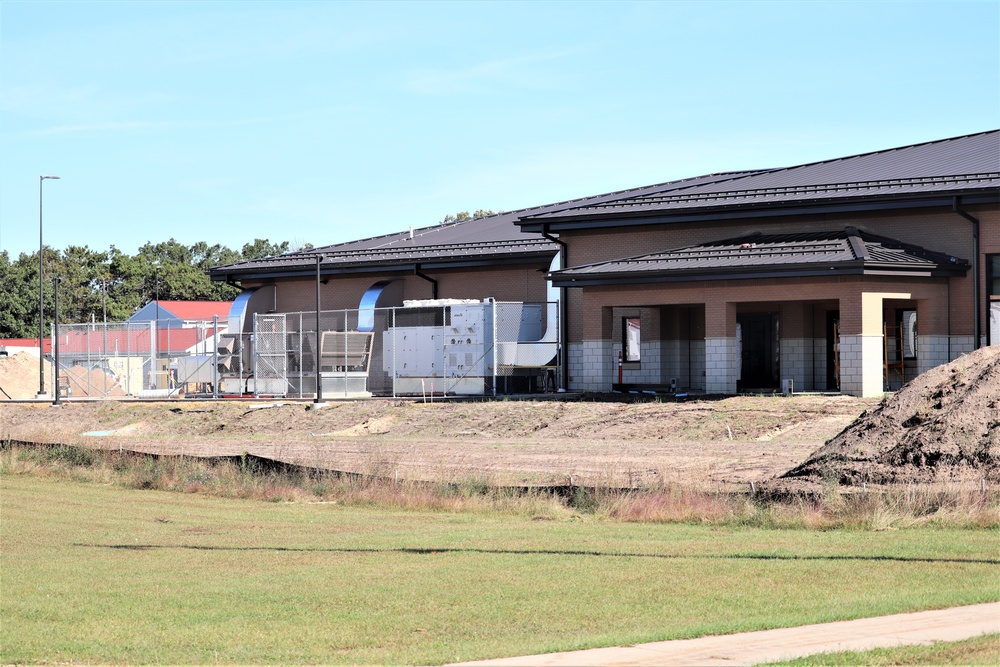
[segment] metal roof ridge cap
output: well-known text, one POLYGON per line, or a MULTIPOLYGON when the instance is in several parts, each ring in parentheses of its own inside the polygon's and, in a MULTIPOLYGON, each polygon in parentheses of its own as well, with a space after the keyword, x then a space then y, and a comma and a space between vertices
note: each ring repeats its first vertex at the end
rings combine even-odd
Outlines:
POLYGON ((848 226, 845 229, 847 239, 854 254, 858 259, 863 261, 870 260, 870 256, 865 243, 860 234, 859 230, 853 226, 848 226))

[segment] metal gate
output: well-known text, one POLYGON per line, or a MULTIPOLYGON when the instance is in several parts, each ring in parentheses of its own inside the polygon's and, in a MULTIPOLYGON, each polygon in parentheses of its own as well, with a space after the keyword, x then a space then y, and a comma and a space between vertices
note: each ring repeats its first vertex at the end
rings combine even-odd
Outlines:
POLYGON ((254 395, 278 395, 283 396, 288 392, 286 334, 286 315, 266 315, 254 314, 254 395))

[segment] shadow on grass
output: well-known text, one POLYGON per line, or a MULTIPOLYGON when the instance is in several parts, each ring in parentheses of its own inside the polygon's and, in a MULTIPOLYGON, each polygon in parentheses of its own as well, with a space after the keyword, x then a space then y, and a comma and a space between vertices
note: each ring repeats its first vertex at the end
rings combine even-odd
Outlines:
POLYGON ((178 549, 185 550, 226 552, 231 551, 251 552, 255 551, 301 553, 391 554, 416 555, 466 554, 534 556, 539 555, 626 558, 649 558, 673 560, 718 560, 835 561, 939 563, 958 563, 1000 565, 1000 559, 974 559, 886 556, 863 556, 841 555, 815 556, 764 554, 681 555, 671 554, 655 554, 567 550, 517 550, 462 548, 389 548, 385 549, 369 548, 258 547, 237 547, 194 545, 119 544, 100 544, 72 543, 73 547, 139 551, 178 549))

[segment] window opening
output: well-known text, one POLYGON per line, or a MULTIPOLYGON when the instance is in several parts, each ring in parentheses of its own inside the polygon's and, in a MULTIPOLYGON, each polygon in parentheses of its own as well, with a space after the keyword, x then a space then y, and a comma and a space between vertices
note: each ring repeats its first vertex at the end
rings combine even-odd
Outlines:
POLYGON ((639 317, 627 317, 622 320, 623 342, 623 360, 626 362, 640 362, 641 329, 639 317))

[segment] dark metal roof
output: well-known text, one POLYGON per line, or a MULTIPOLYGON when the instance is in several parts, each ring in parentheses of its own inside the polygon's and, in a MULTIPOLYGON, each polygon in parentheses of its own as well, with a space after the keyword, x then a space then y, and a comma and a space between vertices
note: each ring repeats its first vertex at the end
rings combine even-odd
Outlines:
POLYGON ((571 268, 551 273, 556 286, 579 286, 647 282, 673 282, 786 276, 879 275, 932 276, 963 274, 969 267, 968 261, 848 227, 839 231, 778 234, 749 234, 734 238, 639 256, 571 268))
POLYGON ((519 222, 526 231, 542 228, 599 227, 617 220, 642 225, 642 218, 655 218, 655 223, 677 220, 760 209, 772 214, 779 208, 796 207, 795 213, 822 205, 841 206, 850 203, 892 202, 898 206, 906 199, 916 206, 931 197, 939 199, 957 196, 985 195, 990 202, 1000 199, 1000 130, 986 132, 791 167, 754 172, 682 188, 672 188, 523 217, 519 222))
POLYGON ((560 248, 541 233, 523 232, 514 222, 523 216, 556 211, 580 205, 591 205, 612 199, 631 197, 712 182, 751 172, 731 172, 704 176, 620 191, 541 206, 389 234, 215 267, 210 272, 213 280, 237 280, 247 278, 287 277, 314 273, 317 254, 324 256, 320 271, 325 274, 426 269, 493 265, 529 261, 548 262, 560 248))

